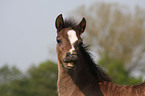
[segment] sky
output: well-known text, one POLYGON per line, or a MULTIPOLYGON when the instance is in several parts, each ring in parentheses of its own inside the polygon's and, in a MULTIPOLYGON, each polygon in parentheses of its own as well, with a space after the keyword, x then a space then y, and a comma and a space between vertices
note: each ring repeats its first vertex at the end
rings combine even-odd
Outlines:
POLYGON ((117 3, 129 6, 132 8, 136 5, 143 7, 145 7, 144 4, 145 4, 145 0, 92 0, 50 0, 0 0, 0 67, 5 66, 3 65, 15 66, 22 70, 22 71, 26 71, 29 67, 33 65, 37 65, 49 59, 55 61, 57 60, 55 49, 56 47, 56 38, 55 19, 59 14, 63 14, 63 17, 71 16, 71 11, 75 10, 77 8, 82 5, 89 6, 94 3, 97 2, 117 2, 117 3))

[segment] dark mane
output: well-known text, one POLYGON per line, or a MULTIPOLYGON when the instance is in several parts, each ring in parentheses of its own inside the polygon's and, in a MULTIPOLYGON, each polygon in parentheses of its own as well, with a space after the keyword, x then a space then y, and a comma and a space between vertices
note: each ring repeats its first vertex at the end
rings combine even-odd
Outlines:
POLYGON ((72 29, 76 29, 77 25, 77 24, 74 19, 70 18, 66 19, 64 21, 64 27, 63 25, 64 28, 71 27, 72 29))
POLYGON ((101 69, 103 68, 101 68, 96 64, 94 62, 91 56, 91 53, 88 52, 88 46, 86 46, 82 44, 79 45, 79 50, 83 55, 83 57, 84 55, 87 62, 88 65, 89 63, 89 68, 91 72, 98 80, 98 82, 105 81, 113 82, 112 81, 112 79, 101 69))

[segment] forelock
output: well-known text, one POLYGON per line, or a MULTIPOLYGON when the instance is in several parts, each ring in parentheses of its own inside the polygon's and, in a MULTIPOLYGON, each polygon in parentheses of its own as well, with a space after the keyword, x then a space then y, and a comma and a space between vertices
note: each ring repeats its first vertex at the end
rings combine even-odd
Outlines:
POLYGON ((70 28, 75 29, 76 29, 77 25, 77 24, 74 19, 70 18, 69 19, 65 19, 64 24, 64 28, 72 27, 70 28))

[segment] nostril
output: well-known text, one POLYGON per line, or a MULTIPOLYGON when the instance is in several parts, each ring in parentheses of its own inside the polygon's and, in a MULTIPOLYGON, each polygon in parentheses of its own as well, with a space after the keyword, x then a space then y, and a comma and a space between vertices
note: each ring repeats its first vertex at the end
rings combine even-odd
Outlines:
POLYGON ((69 57, 70 55, 69 51, 67 54, 66 52, 66 57, 69 57))
POLYGON ((78 61, 78 57, 77 52, 76 52, 72 54, 69 52, 67 54, 66 52, 66 57, 64 59, 65 64, 66 63, 70 62, 74 62, 78 61))
POLYGON ((78 59, 79 59, 77 55, 72 55, 71 60, 74 61, 78 61, 78 59))

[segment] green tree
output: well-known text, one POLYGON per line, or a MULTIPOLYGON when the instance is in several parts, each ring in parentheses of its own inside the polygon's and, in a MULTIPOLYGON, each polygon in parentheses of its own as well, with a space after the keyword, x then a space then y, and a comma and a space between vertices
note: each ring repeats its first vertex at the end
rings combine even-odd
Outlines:
POLYGON ((0 85, 0 96, 57 96, 57 83, 56 85, 57 81, 57 64, 55 64, 55 63, 48 60, 48 61, 42 63, 38 66, 39 67, 33 66, 28 70, 27 74, 23 75, 22 78, 17 79, 16 77, 14 80, 13 80, 7 83, 1 84, 0 85))
POLYGON ((128 85, 129 83, 129 85, 133 84, 137 84, 142 82, 142 77, 138 78, 133 77, 129 75, 128 71, 126 70, 122 60, 115 58, 108 57, 110 56, 106 54, 99 60, 99 65, 103 67, 104 69, 109 75, 112 79, 114 83, 124 85, 128 85))
POLYGON ((8 83, 13 80, 18 79, 22 77, 22 74, 19 69, 18 70, 15 66, 11 67, 8 67, 10 66, 6 65, 1 68, 0 69, 0 84, 8 83))
POLYGON ((11 87, 10 84, 11 82, 16 80, 20 80, 23 76, 22 72, 14 66, 12 67, 8 67, 10 66, 6 65, 1 68, 0 69, 0 95, 3 96, 11 96, 9 95, 11 91, 11 87))
POLYGON ((28 71, 31 84, 31 89, 33 93, 33 96, 49 96, 47 95, 53 96, 57 96, 57 84, 56 86, 57 80, 57 64, 54 64, 54 63, 50 61, 46 61, 46 62, 39 64, 41 65, 37 68, 38 67, 33 67, 28 70, 30 71, 28 71))

